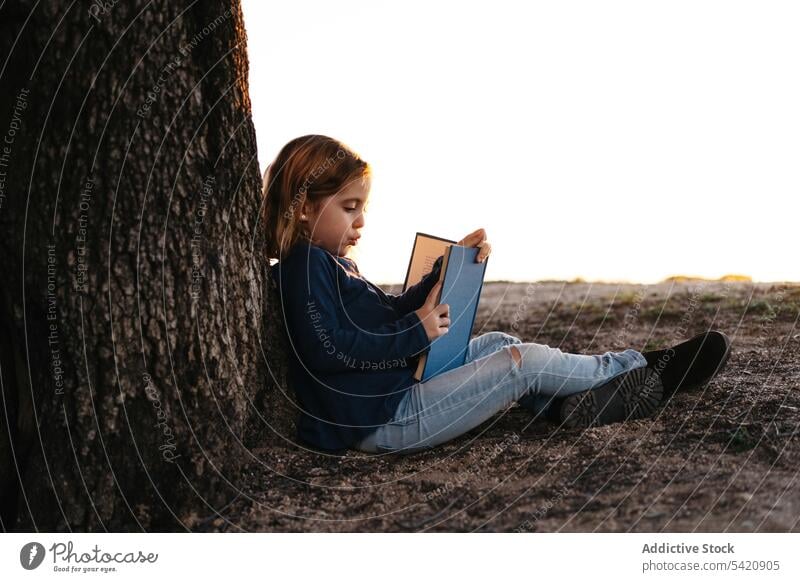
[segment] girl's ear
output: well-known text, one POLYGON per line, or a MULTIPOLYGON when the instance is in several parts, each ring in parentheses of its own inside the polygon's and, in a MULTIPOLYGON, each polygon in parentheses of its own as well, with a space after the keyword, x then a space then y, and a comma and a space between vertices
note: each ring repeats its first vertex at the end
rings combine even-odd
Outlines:
POLYGON ((307 200, 305 200, 302 204, 300 208, 299 217, 298 216, 300 222, 307 224, 309 220, 309 216, 314 212, 315 206, 314 204, 307 200))

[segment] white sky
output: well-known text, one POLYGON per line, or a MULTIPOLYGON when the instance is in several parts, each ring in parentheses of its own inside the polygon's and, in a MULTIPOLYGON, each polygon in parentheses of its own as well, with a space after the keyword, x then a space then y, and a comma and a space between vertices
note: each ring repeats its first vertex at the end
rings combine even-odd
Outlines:
POLYGON ((403 281, 416 230, 456 239, 483 226, 493 247, 486 280, 573 279, 653 282, 675 274, 715 277, 734 272, 765 281, 800 280, 798 257, 800 167, 800 2, 651 1, 468 2, 243 1, 250 63, 250 90, 262 171, 289 139, 308 133, 328 134, 348 144, 372 165, 374 174, 364 235, 352 255, 364 276, 377 283, 403 281))

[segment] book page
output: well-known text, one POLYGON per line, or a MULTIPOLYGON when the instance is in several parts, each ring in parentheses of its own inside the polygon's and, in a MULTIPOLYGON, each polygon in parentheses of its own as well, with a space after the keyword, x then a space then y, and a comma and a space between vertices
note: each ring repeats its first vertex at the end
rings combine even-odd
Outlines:
POLYGON ((456 242, 449 240, 417 232, 404 287, 405 290, 419 282, 425 275, 431 271, 437 258, 443 255, 447 247, 456 242))

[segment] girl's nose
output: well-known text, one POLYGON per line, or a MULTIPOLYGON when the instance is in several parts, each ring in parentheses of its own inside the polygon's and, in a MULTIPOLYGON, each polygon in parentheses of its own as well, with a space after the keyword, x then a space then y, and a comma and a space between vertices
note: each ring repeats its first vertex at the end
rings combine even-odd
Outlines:
POLYGON ((359 228, 364 226, 365 221, 363 213, 360 213, 357 217, 353 224, 354 228, 359 228))

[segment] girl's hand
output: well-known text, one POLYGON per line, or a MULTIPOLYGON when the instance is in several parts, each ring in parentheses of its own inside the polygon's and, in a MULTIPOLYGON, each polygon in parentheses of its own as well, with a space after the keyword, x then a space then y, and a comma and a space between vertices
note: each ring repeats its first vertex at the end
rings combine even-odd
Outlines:
POLYGON ((443 304, 436 305, 437 295, 442 285, 441 281, 437 281, 431 290, 424 304, 420 308, 415 311, 420 319, 430 342, 448 332, 450 323, 449 314, 449 304, 443 304))
POLYGON ((468 247, 478 247, 481 249, 476 258, 476 262, 481 262, 487 258, 491 252, 491 245, 486 239, 486 231, 482 228, 480 228, 466 236, 457 243, 458 245, 468 247))

